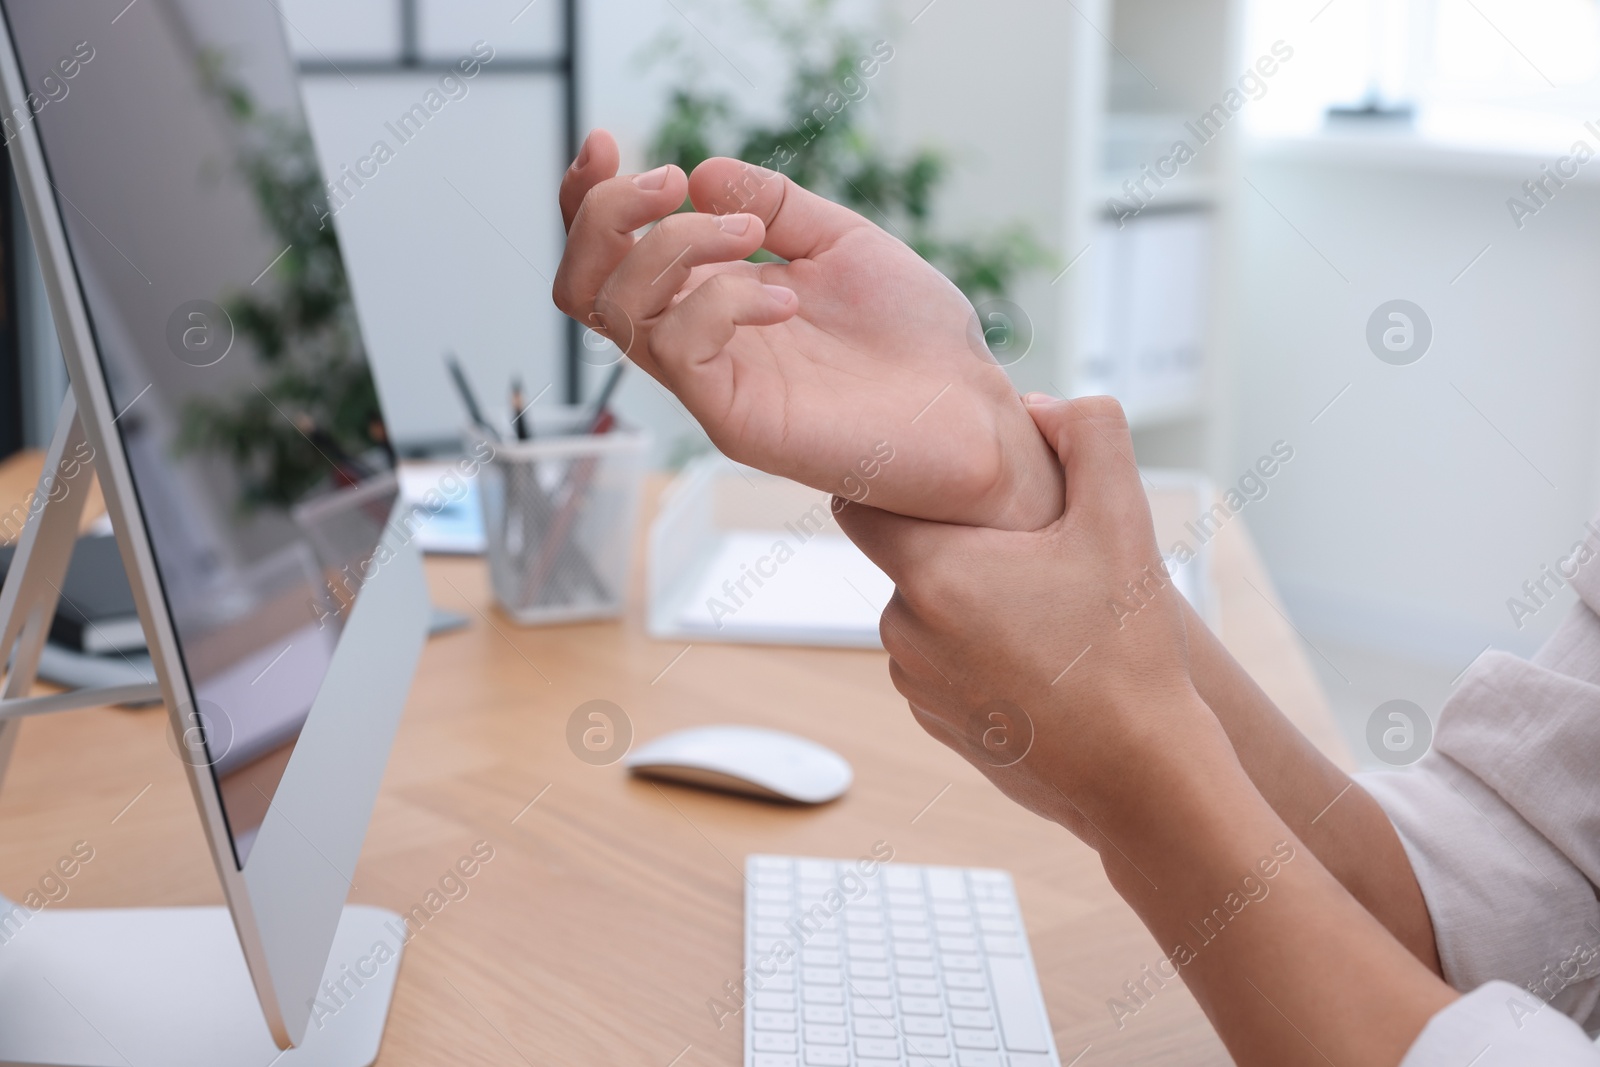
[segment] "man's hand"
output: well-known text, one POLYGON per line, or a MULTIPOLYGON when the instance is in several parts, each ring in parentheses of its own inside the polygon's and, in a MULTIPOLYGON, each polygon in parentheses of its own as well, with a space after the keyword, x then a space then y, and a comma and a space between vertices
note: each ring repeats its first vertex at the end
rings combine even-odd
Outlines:
POLYGON ((1066 470, 1066 510, 1058 521, 1035 533, 982 530, 908 519, 853 504, 841 509, 839 524, 897 583, 880 632, 891 657, 891 677, 926 730, 975 764, 1014 800, 1065 826, 1099 852, 1109 878, 1166 952, 1160 975, 1182 977, 1242 1067, 1291 1064, 1396 1064, 1428 1020, 1456 997, 1342 887, 1252 784, 1222 728, 1193 686, 1183 599, 1164 574, 1125 421, 1115 400, 1092 398, 1030 406, 1066 470), (1139 611, 1113 610, 1130 582, 1142 589, 1139 611))
POLYGON ((1228 749, 1226 737, 1190 682, 1181 596, 1165 573, 1138 470, 1121 458, 1131 443, 1120 405, 1107 397, 1055 402, 1041 397, 1034 410, 1065 471, 1066 511, 1054 524, 1033 533, 984 530, 909 519, 852 503, 837 514, 841 527, 896 583, 880 627, 893 681, 925 729, 976 765, 1012 798, 1100 847, 1092 821, 1100 811, 1152 795, 1177 753, 1228 749), (1144 606, 1135 614, 1118 610, 1130 582, 1141 589, 1144 606))
POLYGON ((566 313, 603 334, 684 402, 718 448, 732 458, 848 498, 929 520, 1021 530, 1042 528, 1062 513, 1061 473, 1005 374, 988 354, 972 307, 955 286, 906 246, 860 216, 804 190, 783 176, 731 159, 709 159, 687 177, 676 166, 619 178, 617 146, 607 133, 595 131, 562 182, 561 205, 570 237, 554 286, 555 303, 566 313), (788 262, 754 264, 744 260, 762 247, 788 262), (673 215, 687 194, 697 211, 673 215), (656 223, 642 238, 635 230, 656 223))

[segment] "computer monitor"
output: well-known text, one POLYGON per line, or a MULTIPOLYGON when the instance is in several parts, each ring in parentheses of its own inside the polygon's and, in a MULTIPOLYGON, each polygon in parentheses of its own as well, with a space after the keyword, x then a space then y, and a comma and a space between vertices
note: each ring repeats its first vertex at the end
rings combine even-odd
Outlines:
POLYGON ((389 525, 398 499, 395 464, 277 8, 271 0, 0 0, 6 45, 0 58, 10 111, 0 117, 39 254, 78 409, 141 611, 154 662, 258 996, 278 1044, 299 1042, 308 1022, 426 626, 427 601, 417 557, 402 529, 389 525))

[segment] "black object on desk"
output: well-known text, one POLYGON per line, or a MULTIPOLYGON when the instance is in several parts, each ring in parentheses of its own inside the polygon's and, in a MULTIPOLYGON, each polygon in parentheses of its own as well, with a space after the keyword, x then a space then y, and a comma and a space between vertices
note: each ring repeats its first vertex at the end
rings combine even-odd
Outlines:
MULTIPOLYGON (((104 654, 144 650, 145 638, 132 591, 122 566, 116 539, 113 535, 86 535, 77 540, 63 584, 56 614, 49 633, 49 640, 54 644, 83 653, 104 654)), ((0 580, 8 569, 14 553, 14 546, 0 547, 0 580)))

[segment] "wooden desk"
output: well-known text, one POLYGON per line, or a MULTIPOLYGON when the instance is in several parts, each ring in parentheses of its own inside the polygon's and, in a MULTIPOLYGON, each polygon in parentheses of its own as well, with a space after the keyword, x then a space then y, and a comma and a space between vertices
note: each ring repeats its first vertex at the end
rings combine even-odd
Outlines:
MULTIPOLYGON (((448 904, 408 946, 380 1063, 386 1067, 450 1064, 637 1064, 652 1067, 741 1064, 742 1032, 736 1018, 719 1031, 707 1006, 742 969, 742 860, 753 850, 855 858, 885 840, 904 861, 1008 867, 1014 874, 1064 1064, 1093 1043, 1081 1064, 1225 1064, 1230 1060, 1187 991, 1171 984, 1118 1032, 1106 1004, 1160 949, 1106 883, 1095 855, 1067 834, 1008 802, 971 767, 920 731, 887 680, 883 653, 660 643, 644 636, 638 595, 625 622, 522 631, 493 611, 481 561, 433 559, 427 569, 435 603, 472 614, 470 629, 431 640, 426 647, 356 876, 352 899, 407 911, 480 839, 496 850, 463 899, 448 904), (594 697, 625 708, 640 739, 688 725, 736 721, 797 730, 839 751, 854 764, 858 781, 845 799, 819 809, 784 808, 631 779, 619 766, 593 767, 575 758, 564 738, 569 714, 594 697)), ((221 895, 179 763, 168 748, 164 712, 97 709, 26 722, 0 802, 0 890, 16 899, 76 841, 89 840, 97 856, 71 884, 68 906, 220 904, 221 895)), ((1279 609, 1242 521, 1234 519, 1213 542, 1224 639, 1277 702, 1335 758, 1348 762, 1306 659, 1279 609)), ((0 503, 23 499, 38 473, 38 455, 0 464, 0 503)))

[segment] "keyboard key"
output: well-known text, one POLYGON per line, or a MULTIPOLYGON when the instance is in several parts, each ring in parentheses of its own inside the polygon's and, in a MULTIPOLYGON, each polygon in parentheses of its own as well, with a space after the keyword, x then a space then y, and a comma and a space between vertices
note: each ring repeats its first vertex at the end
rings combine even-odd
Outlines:
POLYGON ((827 860, 802 858, 795 862, 795 868, 802 879, 810 879, 833 880, 837 873, 837 866, 831 861, 827 860))
POLYGON ((801 971, 802 981, 808 985, 838 985, 842 983, 843 977, 841 971, 835 967, 803 967, 801 971))
POLYGON ((835 951, 808 948, 801 953, 801 962, 804 967, 820 967, 837 968, 842 961, 839 953, 835 951))
POLYGON ((808 1046, 805 1055, 806 1064, 810 1067, 850 1067, 850 1054, 848 1048, 842 1048, 823 1046, 808 1046))
POLYGON ((978 923, 979 928, 984 934, 1015 935, 1019 932, 1018 924, 1008 918, 1002 918, 990 916, 980 916, 978 923))
POLYGON ((856 1040, 855 1047, 856 1055, 862 1059, 893 1060, 898 1061, 900 1057, 899 1044, 897 1040, 887 1039, 862 1038, 856 1040))
POLYGON ((939 1017, 909 1016, 902 1020, 902 1030, 908 1035, 943 1036, 946 1032, 944 1020, 939 1017))
POLYGON ((892 1038, 897 1036, 896 1028, 889 1020, 874 1018, 856 1018, 853 1023, 854 1033, 859 1037, 886 1038, 892 1038))
POLYGON ((904 940, 925 941, 930 940, 930 932, 926 925, 897 922, 890 927, 891 935, 897 943, 904 940))
POLYGON ((891 889, 914 889, 920 894, 922 887, 921 872, 915 868, 888 866, 883 869, 882 878, 885 885, 891 889))
POLYGON ((952 1033, 955 1044, 960 1048, 979 1049, 995 1049, 999 1047, 996 1033, 991 1030, 978 1030, 954 1028, 952 1033))
POLYGON ((940 989, 939 984, 936 980, 924 978, 901 978, 897 984, 898 992, 904 995, 927 996, 934 997, 938 996, 940 989))
POLYGON ((932 961, 908 959, 896 959, 895 970, 898 975, 918 977, 933 977, 936 972, 932 961))
POLYGON ((807 985, 803 987, 802 996, 803 1001, 809 1003, 842 1005, 844 1001, 844 993, 841 987, 807 985))
POLYGON ((846 1022, 846 1013, 842 1006, 807 1004, 804 1009, 803 1015, 805 1023, 843 1026, 846 1022))
POLYGON ((892 990, 889 982, 881 979, 862 979, 851 983, 851 992, 855 995, 870 998, 886 998, 892 996, 892 990))
POLYGON ((887 963, 874 961, 851 959, 849 967, 849 973, 852 979, 865 978, 883 979, 888 977, 889 971, 887 963))
POLYGON ((966 882, 962 870, 954 868, 927 868, 926 873, 929 896, 935 900, 965 900, 967 896, 966 882))
POLYGON ((1019 937, 995 936, 985 936, 983 940, 985 952, 992 956, 1001 956, 1020 957, 1024 955, 1023 942, 1019 937))
POLYGON ((881 944, 876 944, 853 941, 848 945, 847 956, 852 959, 884 960, 888 957, 885 947, 881 944))
POLYGON ((975 932, 974 924, 970 919, 962 918, 947 918, 942 917, 934 919, 934 927, 937 933, 942 936, 972 936, 975 932))
POLYGON ((846 934, 848 941, 853 944, 862 943, 875 943, 880 944, 885 941, 886 935, 882 924, 872 926, 855 924, 852 919, 852 925, 848 926, 846 934))
POLYGON ((980 1011, 957 1009, 953 1009, 950 1014, 950 1021, 953 1027, 989 1030, 994 1028, 993 1016, 988 1011, 980 1011))
POLYGON ((895 944, 894 952, 897 958, 924 959, 931 959, 933 952, 932 946, 926 942, 910 941, 900 941, 895 944))
POLYGON ((951 954, 942 954, 941 963, 945 971, 963 971, 974 972, 982 970, 982 963, 976 955, 951 954))
POLYGON ((843 1046, 848 1044, 848 1035, 844 1027, 822 1026, 813 1026, 809 1025, 804 1028, 804 1036, 807 1046, 818 1045, 843 1046))
POLYGON ((758 1054, 754 1058, 754 1067, 799 1067, 799 1061, 797 1057, 792 1055, 758 1054))
POLYGON ((857 997, 851 1000, 851 1009, 853 1017, 893 1020, 895 1016, 895 1010, 893 1001, 888 999, 857 997))
POLYGON ((758 975, 754 980, 759 989, 780 992, 792 992, 795 988, 795 980, 793 972, 789 971, 763 977, 758 975))
POLYGON ((964 902, 936 901, 932 903, 932 911, 936 917, 959 919, 966 919, 970 917, 971 912, 968 904, 964 902))
POLYGON ((998 1053, 962 1050, 958 1052, 958 1067, 1003 1067, 1002 1061, 998 1053))
POLYGON ((1057 1061, 1047 1054, 1029 1053, 1013 1053, 1009 1054, 1010 1067, 1057 1067, 1057 1061))
POLYGON ((937 998, 926 997, 902 996, 899 1001, 901 1012, 907 1015, 942 1016, 944 1012, 942 1006, 937 998))
POLYGON ((793 1053, 798 1051, 797 1037, 793 1034, 765 1032, 758 1032, 753 1035, 753 1049, 758 1052, 776 1052, 793 1053))
POLYGON ((978 990, 987 989, 987 983, 983 975, 975 973, 959 972, 952 972, 944 974, 944 983, 947 988, 957 989, 978 990))
POLYGON ((978 901, 975 906, 976 910, 980 916, 986 916, 1007 919, 1013 919, 1016 910, 1007 902, 987 901, 978 901))
POLYGON ((938 947, 941 953, 975 953, 978 949, 976 938, 968 937, 940 936, 937 940, 938 947))
POLYGON ((762 1030, 784 1032, 794 1032, 797 1028, 797 1019, 793 1013, 771 1012, 752 1012, 752 1025, 755 1030, 762 1030))
POLYGON ((1037 985, 1034 973, 1025 960, 997 957, 990 960, 990 972, 997 1015, 1009 1051, 1044 1053, 1049 1051, 1049 1027, 1037 1003, 1036 994, 1037 985))
POLYGON ((974 990, 950 989, 946 993, 946 999, 953 1008, 978 1009, 988 1008, 988 999, 985 993, 974 990))
POLYGON ((928 1037, 908 1036, 906 1040, 908 1052, 928 1056, 950 1056, 950 1050, 948 1042, 943 1037, 928 1037))
POLYGON ((922 907, 893 906, 889 910, 889 918, 892 923, 919 926, 925 925, 929 920, 928 911, 922 907))
POLYGON ((794 1012, 796 1008, 796 998, 790 993, 758 992, 751 999, 751 1005, 754 1010, 778 1012, 794 1012))

